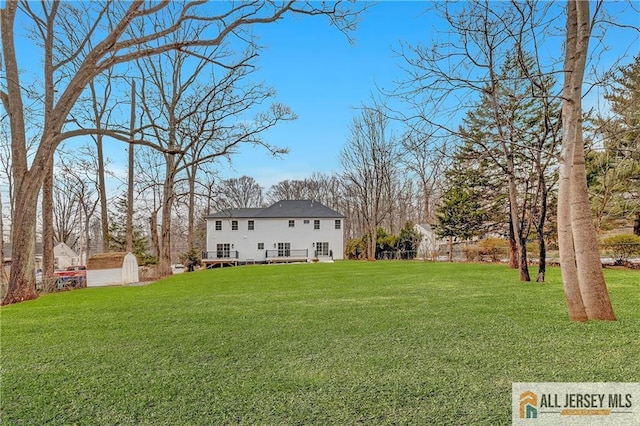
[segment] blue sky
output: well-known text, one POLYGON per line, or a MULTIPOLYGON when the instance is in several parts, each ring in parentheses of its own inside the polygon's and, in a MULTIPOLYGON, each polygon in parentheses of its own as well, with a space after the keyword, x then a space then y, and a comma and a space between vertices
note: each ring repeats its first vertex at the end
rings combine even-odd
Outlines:
MULTIPOLYGON (((322 19, 290 16, 278 23, 257 28, 256 32, 265 48, 259 59, 259 77, 276 89, 278 101, 290 106, 298 116, 297 121, 282 123, 264 135, 268 143, 289 148, 291 153, 281 158, 272 158, 263 150, 244 148, 241 154, 233 158, 231 167, 222 171, 225 177, 248 175, 256 178, 261 185, 267 188, 280 180, 305 178, 315 171, 330 173, 340 170, 338 158, 349 135, 349 125, 358 112, 355 108, 370 103, 372 93, 376 92, 376 86, 387 89, 394 87, 394 82, 405 78, 400 66, 402 60, 394 53, 401 41, 413 44, 420 42, 427 44, 434 38, 442 25, 433 13, 428 13, 429 3, 420 1, 393 2, 384 1, 372 7, 363 14, 357 31, 352 34, 355 43, 349 44, 345 36, 322 19)), ((607 39, 612 48, 604 57, 616 58, 625 54, 630 58, 640 51, 637 33, 612 29, 607 39)), ((608 1, 606 7, 617 19, 619 8, 627 10, 622 18, 627 24, 640 26, 640 2, 635 2, 635 12, 623 3, 614 4, 608 1)), ((556 27, 561 31, 565 27, 564 14, 560 12, 556 27)), ((586 101, 592 104, 599 94, 594 91, 586 101)), ((565 2, 558 2, 558 8, 565 8, 565 2)), ((556 45, 554 54, 560 53, 560 47, 556 45)), ((558 39, 556 44, 560 45, 564 40, 558 39)), ((593 47, 598 40, 592 40, 593 47)))
POLYGON ((392 49, 398 47, 400 40, 412 41, 429 39, 429 21, 421 16, 428 5, 423 2, 383 2, 369 9, 363 16, 357 31, 352 36, 355 42, 350 45, 344 34, 329 25, 325 19, 295 17, 291 16, 280 22, 255 29, 265 50, 260 55, 258 76, 277 90, 277 100, 292 108, 298 116, 297 120, 280 124, 265 135, 265 140, 269 143, 290 148, 290 154, 280 158, 272 158, 263 150, 246 148, 233 159, 232 169, 225 172, 228 177, 245 174, 256 178, 261 185, 267 187, 284 179, 303 178, 316 171, 331 173, 339 169, 338 158, 348 136, 350 122, 359 112, 354 109, 369 101, 377 86, 389 88, 402 74, 392 49))

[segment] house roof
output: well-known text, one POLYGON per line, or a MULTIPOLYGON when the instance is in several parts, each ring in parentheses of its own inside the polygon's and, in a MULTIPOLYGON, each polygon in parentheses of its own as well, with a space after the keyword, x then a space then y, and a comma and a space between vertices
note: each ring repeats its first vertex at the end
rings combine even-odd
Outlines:
POLYGON ((328 207, 320 203, 310 200, 281 200, 264 209, 237 209, 225 210, 211 214, 205 218, 345 218, 343 215, 328 207))
MULTIPOLYGON (((4 254, 5 258, 11 258, 12 256, 12 243, 8 242, 4 242, 4 254)), ((35 255, 38 256, 42 256, 43 252, 43 243, 41 242, 36 242, 35 251, 35 255)))
POLYGON ((54 255, 57 257, 78 257, 78 254, 70 247, 66 244, 66 243, 62 242, 54 246, 54 255))
MULTIPOLYGON (((79 255, 64 243, 59 243, 54 246, 54 255, 59 257, 62 256, 72 257, 76 257, 79 255)), ((4 251, 4 255, 5 259, 11 259, 12 255, 13 248, 12 243, 6 241, 3 245, 4 251)), ((39 257, 43 257, 43 243, 38 241, 37 240, 35 247, 35 256, 39 257)))

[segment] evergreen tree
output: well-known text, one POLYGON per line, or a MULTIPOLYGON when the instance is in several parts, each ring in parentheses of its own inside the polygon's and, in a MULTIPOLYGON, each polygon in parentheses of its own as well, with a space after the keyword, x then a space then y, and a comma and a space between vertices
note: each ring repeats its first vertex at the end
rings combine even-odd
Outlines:
POLYGON ((413 222, 408 221, 401 230, 396 240, 396 249, 400 251, 400 257, 404 259, 414 258, 417 252, 419 246, 423 236, 415 228, 413 222))
POLYGON ((486 218, 493 223, 493 231, 509 236, 511 251, 510 265, 515 268, 520 265, 521 279, 529 281, 526 247, 532 228, 535 228, 540 249, 538 281, 544 280, 546 246, 545 241, 549 192, 553 185, 554 164, 560 137, 560 103, 549 98, 548 91, 555 83, 553 77, 536 75, 530 71, 534 66, 532 59, 524 56, 520 57, 508 55, 500 71, 494 89, 483 91, 476 108, 468 112, 460 129, 462 149, 453 160, 459 162, 484 161, 486 182, 485 202, 495 207, 486 210, 493 213, 486 218), (497 113, 493 102, 497 103, 497 113))
POLYGON ((596 131, 592 149, 587 156, 588 178, 589 189, 597 227, 605 229, 627 226, 634 226, 634 232, 640 236, 640 59, 640 55, 635 57, 632 63, 624 67, 619 68, 617 73, 612 76, 612 88, 604 97, 609 101, 611 116, 600 116, 595 119, 596 131))
POLYGON ((442 198, 442 205, 436 210, 437 223, 435 231, 440 238, 448 238, 450 243, 449 254, 449 260, 452 260, 453 241, 465 241, 485 233, 486 227, 485 223, 487 216, 483 193, 487 183, 485 175, 485 162, 471 164, 466 168, 466 164, 454 162, 452 168, 446 172, 446 181, 447 185, 442 198))
MULTIPOLYGON (((108 238, 109 246, 109 250, 113 252, 122 252, 126 251, 126 242, 127 238, 126 223, 127 201, 126 194, 121 194, 115 201, 110 211, 109 230, 108 238)), ((149 250, 149 240, 146 234, 141 228, 136 226, 134 220, 133 239, 133 254, 136 255, 139 265, 143 265, 152 264, 157 262, 157 258, 148 254, 149 250)))

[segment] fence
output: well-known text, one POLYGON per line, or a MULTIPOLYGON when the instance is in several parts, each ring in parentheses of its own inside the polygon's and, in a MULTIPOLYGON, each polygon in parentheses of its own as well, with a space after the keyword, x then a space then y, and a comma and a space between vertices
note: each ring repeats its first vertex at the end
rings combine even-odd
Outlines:
POLYGON ((392 251, 386 251, 376 252, 376 260, 411 260, 415 259, 417 255, 417 251, 407 251, 396 250, 392 251))
POLYGON ((266 255, 267 259, 272 258, 308 258, 308 249, 276 249, 274 250, 267 250, 266 255))
POLYGON ((232 250, 223 250, 219 251, 202 252, 202 260, 227 259, 225 258, 233 259, 238 259, 238 251, 232 250))

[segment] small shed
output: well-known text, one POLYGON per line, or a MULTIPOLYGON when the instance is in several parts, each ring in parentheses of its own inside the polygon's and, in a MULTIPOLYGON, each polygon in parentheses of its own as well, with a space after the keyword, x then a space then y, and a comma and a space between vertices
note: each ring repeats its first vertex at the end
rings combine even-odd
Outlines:
POLYGON ((103 253, 94 255, 89 258, 87 262, 87 287, 93 287, 115 285, 124 285, 139 282, 139 277, 137 259, 132 253, 118 252, 116 253, 103 253))

